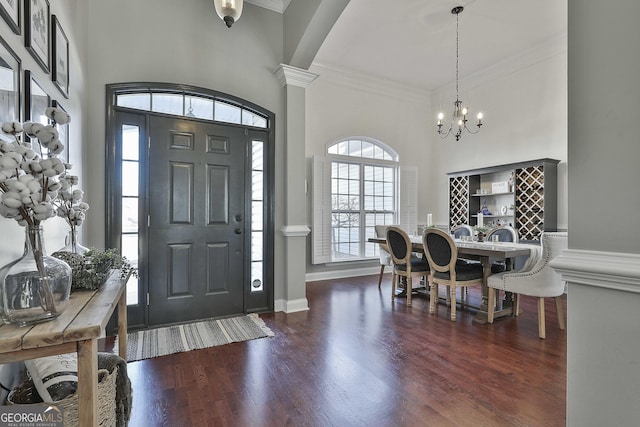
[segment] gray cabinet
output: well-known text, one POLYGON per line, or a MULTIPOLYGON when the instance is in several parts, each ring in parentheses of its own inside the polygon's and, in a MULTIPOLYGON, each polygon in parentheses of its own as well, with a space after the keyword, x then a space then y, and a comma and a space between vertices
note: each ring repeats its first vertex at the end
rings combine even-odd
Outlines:
POLYGON ((483 212, 482 219, 483 225, 488 227, 499 224, 512 225, 517 231, 521 241, 538 241, 543 231, 557 231, 557 166, 560 161, 546 158, 530 161, 448 173, 449 183, 449 227, 461 224, 478 225, 478 213, 483 212))

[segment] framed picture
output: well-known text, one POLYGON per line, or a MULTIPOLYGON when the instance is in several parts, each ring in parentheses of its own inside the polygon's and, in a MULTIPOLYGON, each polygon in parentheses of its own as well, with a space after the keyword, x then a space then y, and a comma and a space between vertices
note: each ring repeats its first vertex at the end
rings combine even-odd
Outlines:
MULTIPOLYGON (((68 123, 64 125, 58 125, 56 126, 59 133, 59 139, 65 147, 63 151, 58 155, 60 159, 64 161, 65 163, 69 163, 70 159, 69 148, 69 125, 68 123)), ((51 106, 60 109, 66 113, 67 111, 62 107, 58 101, 53 100, 51 106)))
MULTIPOLYGON (((45 113, 50 104, 50 97, 45 91, 37 82, 29 70, 25 70, 25 86, 24 90, 25 96, 25 121, 30 121, 47 125, 49 124, 49 120, 45 113)), ((42 157, 41 147, 37 144, 32 144, 32 149, 42 157)))
POLYGON ((49 50, 50 28, 50 8, 48 0, 25 0, 25 46, 34 58, 47 74, 49 71, 49 50))
MULTIPOLYGON (((15 121, 20 121, 21 111, 21 61, 4 40, 0 37, 0 123, 15 121)), ((0 138, 11 138, 1 133, 0 138)))
POLYGON ((52 27, 53 31, 52 36, 52 80, 64 96, 67 98, 69 97, 69 42, 57 18, 54 14, 52 17, 52 27))
POLYGON ((23 0, 0 0, 0 13, 13 32, 19 35, 21 33, 20 18, 20 5, 23 0))

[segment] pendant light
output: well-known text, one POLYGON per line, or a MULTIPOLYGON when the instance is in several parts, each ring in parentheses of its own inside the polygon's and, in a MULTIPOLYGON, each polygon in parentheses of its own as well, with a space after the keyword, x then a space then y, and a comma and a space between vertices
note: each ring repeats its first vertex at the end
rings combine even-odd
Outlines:
POLYGON ((214 4, 216 12, 221 19, 225 22, 229 29, 240 17, 242 13, 243 5, 243 0, 214 0, 214 4))

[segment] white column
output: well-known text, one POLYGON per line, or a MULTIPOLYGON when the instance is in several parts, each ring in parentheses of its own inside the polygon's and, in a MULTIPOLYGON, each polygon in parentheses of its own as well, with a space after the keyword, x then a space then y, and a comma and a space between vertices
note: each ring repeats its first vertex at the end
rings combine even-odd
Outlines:
POLYGON ((286 115, 284 136, 285 180, 285 187, 284 208, 285 212, 284 225, 281 231, 285 238, 285 294, 283 300, 276 300, 275 309, 279 311, 291 312, 308 310, 308 302, 306 298, 306 287, 305 278, 307 258, 307 247, 306 238, 310 231, 307 221, 306 202, 305 104, 305 88, 318 76, 307 71, 287 65, 281 64, 274 73, 285 89, 286 115))

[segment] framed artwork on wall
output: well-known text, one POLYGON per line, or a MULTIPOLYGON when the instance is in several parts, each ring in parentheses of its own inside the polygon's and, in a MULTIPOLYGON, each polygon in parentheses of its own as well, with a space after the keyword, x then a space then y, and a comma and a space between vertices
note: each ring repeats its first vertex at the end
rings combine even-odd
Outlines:
POLYGON ((52 80, 64 96, 68 99, 69 93, 69 42, 57 18, 54 14, 52 17, 52 27, 53 31, 52 42, 52 80))
MULTIPOLYGON (((57 156, 66 163, 69 163, 70 159, 69 148, 69 125, 68 123, 64 125, 56 125, 59 135, 59 139, 65 147, 63 151, 57 156)), ((57 100, 53 100, 51 106, 59 109, 67 113, 67 112, 60 104, 57 100)))
MULTIPOLYGON (((51 102, 49 96, 41 86, 37 82, 29 70, 25 70, 24 86, 25 102, 25 109, 24 113, 25 117, 25 121, 40 123, 44 125, 49 125, 49 120, 45 113, 51 102)), ((32 149, 42 157, 41 147, 37 143, 32 145, 32 149)))
MULTIPOLYGON (((4 39, 0 38, 0 89, 0 119, 0 123, 15 121, 20 121, 21 113, 21 62, 17 55, 14 53, 4 39)), ((9 138, 9 136, 2 134, 1 138, 9 138)))
POLYGON ((25 17, 24 21, 25 31, 25 46, 44 71, 48 73, 50 68, 49 63, 50 20, 50 8, 48 0, 25 0, 25 17))
POLYGON ((20 5, 23 0, 0 0, 0 13, 8 25, 14 33, 19 35, 21 33, 20 18, 20 5))

